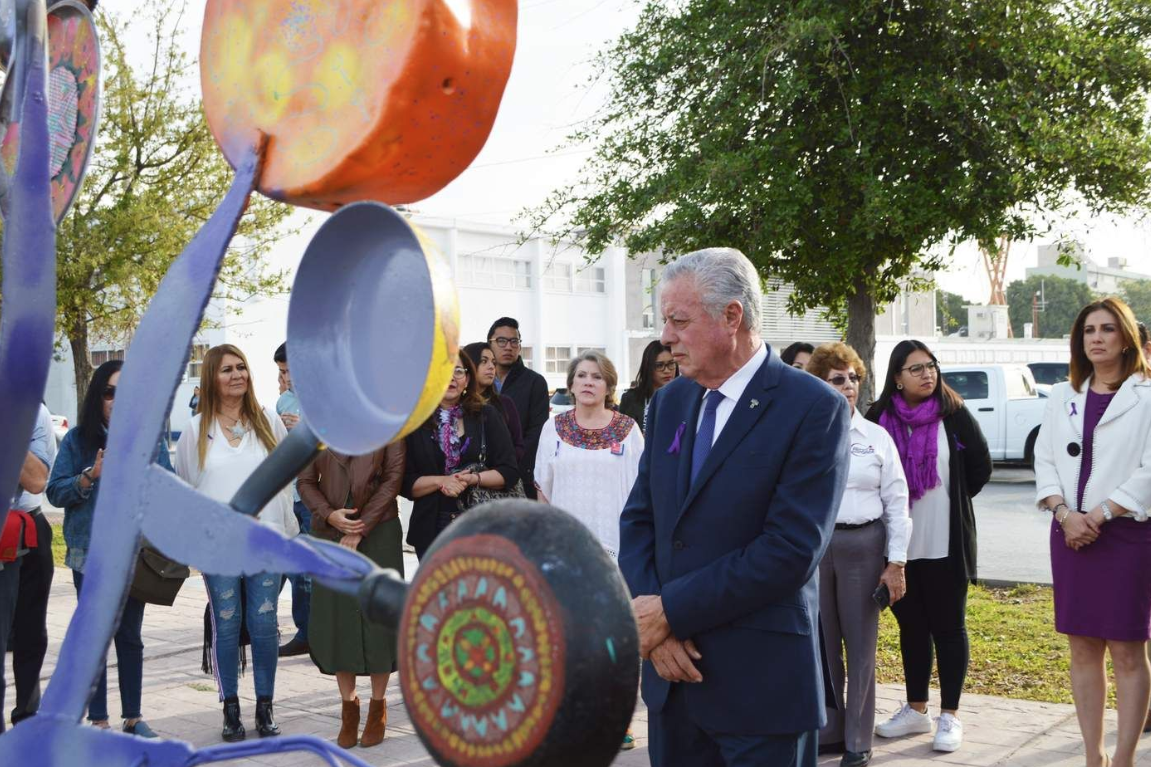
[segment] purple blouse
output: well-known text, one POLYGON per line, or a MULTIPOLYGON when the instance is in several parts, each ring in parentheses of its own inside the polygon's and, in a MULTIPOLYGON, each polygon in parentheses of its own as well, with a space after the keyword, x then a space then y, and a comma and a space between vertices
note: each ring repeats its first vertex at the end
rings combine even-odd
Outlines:
POLYGON ((1114 397, 1116 393, 1098 394, 1089 388, 1085 405, 1083 433, 1084 437, 1078 486, 1076 509, 1081 510, 1086 486, 1090 476, 1092 464, 1094 430, 1114 397))

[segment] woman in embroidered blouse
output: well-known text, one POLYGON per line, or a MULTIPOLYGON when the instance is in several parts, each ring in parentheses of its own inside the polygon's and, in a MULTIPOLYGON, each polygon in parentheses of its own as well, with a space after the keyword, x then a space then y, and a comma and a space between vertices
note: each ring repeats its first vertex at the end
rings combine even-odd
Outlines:
POLYGON ((458 497, 469 488, 477 486, 497 490, 513 487, 520 477, 510 435, 503 418, 491 405, 484 404, 477 389, 475 368, 467 354, 461 349, 453 376, 435 413, 421 427, 406 436, 407 458, 401 494, 414 501, 407 538, 421 560, 436 538, 460 513, 458 497), (488 469, 481 472, 464 472, 462 468, 482 461, 488 469))
POLYGON ((537 451, 535 477, 540 499, 572 514, 590 529, 614 560, 619 556, 619 518, 637 475, 639 461, 643 448, 643 436, 633 418, 611 409, 617 376, 614 366, 606 356, 596 351, 588 351, 571 360, 567 373, 567 387, 575 402, 574 409, 558 415, 545 424, 537 451))
POLYGON ((620 399, 619 411, 635 420, 643 434, 646 429, 646 419, 648 407, 655 392, 678 376, 678 367, 672 356, 670 348, 657 339, 648 344, 643 353, 639 371, 631 388, 624 392, 620 399))
POLYGON ((1089 304, 1079 313, 1071 332, 1070 380, 1053 386, 1035 448, 1036 501, 1041 509, 1053 512, 1050 538, 1056 631, 1069 636, 1071 686, 1089 767, 1112 764, 1104 752, 1103 717, 1107 693, 1106 656, 1109 652, 1115 673, 1118 710, 1118 733, 1113 765, 1132 767, 1151 692, 1151 683, 1145 650, 1151 631, 1151 530, 1146 522, 1151 496, 1151 372, 1143 356, 1135 319, 1127 305, 1114 297, 1089 304))
POLYGON ((930 732, 934 721, 926 710, 934 653, 940 681, 941 701, 933 748, 939 751, 955 751, 962 745, 962 725, 956 716, 969 662, 969 647, 965 621, 968 583, 976 578, 976 528, 972 500, 990 478, 992 466, 987 444, 975 420, 958 394, 941 379, 938 362, 924 342, 904 339, 893 348, 882 393, 865 417, 886 428, 897 448, 908 484, 912 529, 905 568, 906 594, 892 608, 900 629, 900 644, 908 703, 874 730, 883 738, 930 732))
MULTIPOLYGON (((209 498, 226 503, 287 434, 286 428, 274 411, 263 409, 256 400, 247 360, 237 347, 225 344, 207 350, 202 365, 202 390, 199 410, 182 433, 176 448, 176 471, 179 476, 209 498)), ((241 618, 250 632, 256 698, 256 726, 261 738, 281 734, 272 714, 278 648, 277 607, 282 575, 275 573, 261 573, 243 577, 206 574, 205 579, 211 613, 212 661, 224 713, 223 740, 233 742, 246 738, 238 698, 241 618), (241 610, 240 588, 244 589, 248 609, 241 610)), ((289 485, 276 495, 259 513, 260 522, 289 536, 299 533, 289 485)))

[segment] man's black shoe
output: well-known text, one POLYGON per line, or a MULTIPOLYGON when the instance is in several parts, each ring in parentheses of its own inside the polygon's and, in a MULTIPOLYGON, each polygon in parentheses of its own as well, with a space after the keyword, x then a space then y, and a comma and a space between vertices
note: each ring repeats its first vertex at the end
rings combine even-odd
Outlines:
POLYGON ((865 767, 870 763, 872 756, 872 750, 867 750, 862 752, 857 752, 845 751, 841 760, 840 767, 865 767))
POLYGON ((306 640, 297 635, 284 645, 279 648, 278 653, 278 657, 290 657, 309 654, 310 650, 310 646, 306 640))

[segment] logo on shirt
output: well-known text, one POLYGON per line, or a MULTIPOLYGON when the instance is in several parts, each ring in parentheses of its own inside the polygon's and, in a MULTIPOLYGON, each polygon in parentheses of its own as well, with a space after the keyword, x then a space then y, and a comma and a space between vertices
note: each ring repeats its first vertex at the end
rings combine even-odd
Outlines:
POLYGON ((853 443, 851 446, 851 454, 856 457, 861 457, 874 454, 876 452, 874 446, 857 443, 853 443))

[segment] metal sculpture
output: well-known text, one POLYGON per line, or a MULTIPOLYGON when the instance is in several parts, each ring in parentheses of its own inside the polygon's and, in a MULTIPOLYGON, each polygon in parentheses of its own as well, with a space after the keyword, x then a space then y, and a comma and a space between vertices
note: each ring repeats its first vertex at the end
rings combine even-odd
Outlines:
MULTIPOLYGON (((171 557, 216 574, 309 573, 330 588, 358 596, 367 615, 400 628, 403 687, 420 737, 445 765, 504 767, 609 763, 636 700, 637 641, 623 582, 590 535, 566 515, 537 506, 476 511, 438 544, 411 588, 354 551, 316 539, 287 539, 251 518, 321 447, 321 441, 345 453, 366 453, 402 436, 422 422, 441 399, 457 355, 458 309, 446 267, 425 238, 386 204, 430 195, 460 173, 487 139, 510 68, 515 36, 515 0, 296 0, 208 0, 205 23, 203 76, 207 119, 237 175, 222 204, 170 268, 139 325, 120 376, 119 399, 132 403, 112 420, 82 592, 39 714, 0 738, 0 763, 37 765, 195 765, 278 751, 311 751, 330 764, 364 762, 317 738, 289 737, 202 749, 174 741, 149 741, 80 724, 128 591, 142 535, 171 557), (150 461, 223 258, 253 189, 298 204, 338 209, 309 245, 297 276, 289 314, 289 351, 304 418, 227 505, 207 499, 150 461)), ((3 309, 0 326, 0 487, 12 497, 37 403, 46 381, 54 320, 54 224, 77 190, 94 137, 98 51, 88 8, 69 0, 53 6, 51 24, 43 0, 0 0, 0 56, 9 71, 0 103, 5 136, 0 151, 0 210, 5 211, 3 309), (47 52, 58 37, 60 53, 48 75, 47 52)))

